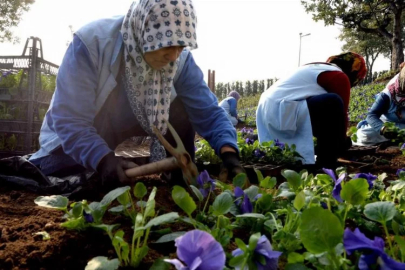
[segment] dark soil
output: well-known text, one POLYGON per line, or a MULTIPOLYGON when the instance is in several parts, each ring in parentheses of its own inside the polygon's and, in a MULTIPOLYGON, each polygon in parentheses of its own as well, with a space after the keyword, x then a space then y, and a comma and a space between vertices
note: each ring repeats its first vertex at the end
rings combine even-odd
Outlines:
MULTIPOLYGON (((83 269, 89 260, 97 256, 105 256, 111 259, 117 258, 109 238, 105 233, 92 229, 82 232, 69 231, 61 227, 63 212, 39 207, 34 204, 34 200, 38 195, 17 187, 3 184, 0 188, 0 269, 31 269, 83 269), (44 240, 33 234, 44 230, 50 234, 51 240, 44 240)), ((376 175, 384 172, 388 174, 388 180, 396 179, 396 171, 400 168, 405 168, 405 158, 397 147, 389 147, 385 149, 378 149, 373 153, 360 151, 356 155, 343 157, 346 160, 369 164, 365 167, 359 168, 364 165, 354 164, 341 164, 347 166, 349 173, 364 172, 369 172, 376 175)), ((154 185, 158 188, 156 199, 156 209, 161 213, 173 211, 183 213, 175 204, 171 197, 172 183, 162 180, 156 175, 139 179, 151 190, 154 185)), ((174 256, 175 249, 173 245, 160 246, 152 243, 161 236, 152 232, 150 238, 150 251, 139 269, 148 269, 156 259, 165 256, 174 256)), ((126 239, 132 235, 131 225, 126 218, 115 216, 107 212, 105 216, 105 223, 110 224, 120 223, 125 232, 126 239)), ((93 186, 88 192, 81 193, 80 197, 75 197, 75 200, 87 199, 100 201, 105 193, 93 186)), ((169 224, 172 231, 185 231, 191 229, 182 223, 169 224)), ((277 178, 282 179, 279 174, 277 178)))
MULTIPOLYGON (((97 256, 105 256, 111 259, 116 258, 110 239, 104 232, 93 229, 83 232, 70 231, 61 227, 63 212, 36 206, 33 201, 38 195, 14 186, 1 186, 0 192, 0 269, 42 269, 83 269, 89 260, 97 256), (34 236, 33 234, 44 230, 50 234, 51 240, 42 240, 42 237, 34 236)), ((158 189, 156 197, 156 208, 161 213, 173 211, 181 212, 170 197, 171 185, 155 176, 139 179, 148 186, 149 192, 155 185, 158 189)), ((113 215, 107 212, 103 220, 108 224, 121 223, 127 238, 132 235, 130 222, 125 218, 113 215)), ((151 248, 140 269, 148 269, 156 259, 162 257, 162 253, 168 255, 176 250, 162 250, 157 246, 158 251, 151 248)), ((173 224, 172 231, 189 230, 181 224, 173 224)), ((152 242, 160 237, 151 233, 150 238, 152 242)), ((94 191, 93 195, 100 192, 94 191)))

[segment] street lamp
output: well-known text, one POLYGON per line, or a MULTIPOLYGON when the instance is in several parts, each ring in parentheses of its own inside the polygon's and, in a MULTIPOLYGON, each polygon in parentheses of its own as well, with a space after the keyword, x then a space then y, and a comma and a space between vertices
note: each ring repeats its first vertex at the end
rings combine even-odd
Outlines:
POLYGON ((299 49, 299 54, 298 67, 300 66, 300 62, 301 50, 301 41, 302 37, 308 36, 312 33, 308 33, 304 35, 301 34, 303 33, 299 33, 300 38, 299 49))

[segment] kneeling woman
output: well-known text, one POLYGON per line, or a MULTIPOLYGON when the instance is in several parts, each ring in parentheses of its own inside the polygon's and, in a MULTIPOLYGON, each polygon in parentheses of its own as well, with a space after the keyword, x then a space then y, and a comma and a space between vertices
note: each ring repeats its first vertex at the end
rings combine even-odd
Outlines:
POLYGON ((278 139, 289 144, 295 144, 303 159, 304 164, 315 164, 313 136, 317 137, 317 145, 316 149, 317 159, 316 163, 320 167, 335 168, 338 156, 351 145, 351 141, 346 136, 348 121, 347 114, 350 96, 350 89, 366 76, 366 66, 363 57, 355 53, 348 52, 336 56, 332 56, 325 62, 311 63, 300 67, 291 75, 279 81, 261 95, 257 111, 257 128, 260 142, 278 139))
POLYGON ((386 129, 384 125, 385 122, 390 122, 395 123, 396 127, 403 129, 405 128, 405 68, 402 68, 401 72, 389 81, 384 90, 377 95, 374 103, 368 113, 366 120, 361 121, 357 126, 358 129, 357 134, 357 144, 362 145, 372 145, 393 139, 397 137, 396 133, 386 129))

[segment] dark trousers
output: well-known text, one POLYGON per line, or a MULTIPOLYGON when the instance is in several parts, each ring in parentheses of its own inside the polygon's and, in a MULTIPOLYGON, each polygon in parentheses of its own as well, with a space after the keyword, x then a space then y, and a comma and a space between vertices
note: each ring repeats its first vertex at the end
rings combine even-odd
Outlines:
MULTIPOLYGON (((123 97, 120 95, 121 87, 117 87, 110 95, 94 120, 94 125, 99 135, 105 140, 109 147, 113 150, 121 143, 127 139, 134 136, 147 136, 147 134, 136 120, 136 116, 130 117, 131 121, 128 121, 128 129, 121 131, 114 130, 114 125, 113 114, 117 106, 120 106, 119 99, 123 97)), ((87 169, 77 163, 63 151, 62 146, 51 153, 51 155, 32 161, 35 165, 39 167, 44 174, 50 176, 63 177, 83 172, 87 169)), ((170 106, 169 121, 181 138, 185 148, 194 162, 195 157, 194 139, 195 132, 188 118, 187 113, 181 100, 177 96, 170 106)), ((171 145, 176 146, 174 139, 169 130, 164 137, 171 145)), ((176 170, 173 174, 181 175, 181 170, 176 170)), ((172 155, 167 152, 168 157, 172 155)))
POLYGON ((341 154, 346 150, 345 119, 346 114, 344 110, 343 101, 339 95, 332 93, 325 94, 314 96, 307 99, 307 103, 310 115, 313 135, 317 138, 317 145, 314 152, 317 154, 317 163, 320 167, 336 169, 337 164, 337 160, 340 154, 341 154))

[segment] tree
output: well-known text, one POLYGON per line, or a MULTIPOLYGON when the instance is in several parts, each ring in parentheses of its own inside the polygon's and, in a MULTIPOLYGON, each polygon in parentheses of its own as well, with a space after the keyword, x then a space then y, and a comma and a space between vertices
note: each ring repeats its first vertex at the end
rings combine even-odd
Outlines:
POLYGON ((261 80, 259 84, 259 93, 263 93, 265 90, 265 81, 263 80, 261 80))
POLYGON ((301 2, 308 13, 313 13, 313 19, 316 21, 323 20, 326 25, 341 24, 345 28, 354 29, 361 32, 380 35, 390 41, 392 50, 391 61, 391 70, 397 69, 404 60, 402 37, 403 25, 401 20, 405 6, 405 1, 401 0, 302 0, 301 2))
POLYGON ((339 36, 340 40, 347 42, 342 46, 342 50, 347 51, 352 51, 360 54, 364 56, 366 62, 367 68, 367 73, 366 77, 365 82, 371 82, 373 77, 373 66, 375 61, 377 57, 381 54, 385 57, 389 57, 391 52, 390 42, 386 39, 378 35, 361 32, 359 32, 354 29, 348 28, 344 28, 339 36))
POLYGON ((245 84, 245 96, 248 96, 252 95, 252 83, 249 81, 248 80, 245 84))
POLYGON ((257 95, 258 93, 258 82, 259 81, 255 80, 254 79, 252 89, 252 93, 253 95, 257 95))
POLYGON ((29 6, 33 4, 36 0, 1 0, 0 3, 0 42, 11 41, 14 39, 13 35, 10 29, 18 25, 22 17, 23 13, 29 10, 29 6))

